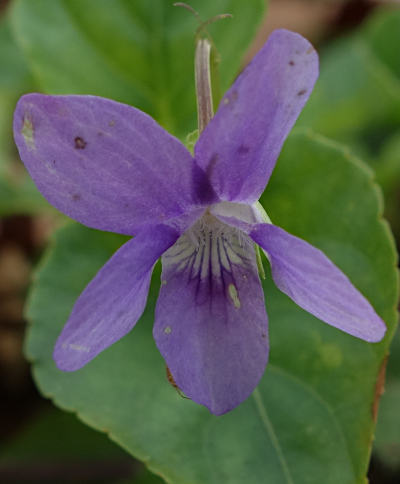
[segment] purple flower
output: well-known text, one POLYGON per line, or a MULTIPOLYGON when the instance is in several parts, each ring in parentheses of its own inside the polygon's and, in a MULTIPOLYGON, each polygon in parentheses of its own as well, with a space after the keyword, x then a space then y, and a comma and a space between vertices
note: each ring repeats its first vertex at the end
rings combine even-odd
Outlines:
POLYGON ((162 281, 155 315, 154 338, 177 384, 189 398, 206 406, 217 416, 231 410, 250 395, 262 376, 268 359, 268 321, 256 262, 255 243, 264 250, 271 264, 273 278, 277 286, 300 306, 327 323, 366 341, 379 341, 385 333, 385 325, 368 302, 337 267, 319 250, 271 223, 257 201, 268 181, 283 143, 311 92, 318 74, 318 57, 312 46, 298 34, 278 29, 226 93, 216 114, 201 135, 195 147, 194 158, 180 142, 169 134, 147 115, 135 108, 93 96, 50 96, 31 94, 22 97, 16 108, 14 126, 16 143, 23 161, 42 194, 59 210, 89 227, 136 236, 118 250, 81 294, 56 344, 54 358, 59 368, 65 371, 77 370, 132 329, 144 310, 152 271, 158 258, 162 257, 162 281))

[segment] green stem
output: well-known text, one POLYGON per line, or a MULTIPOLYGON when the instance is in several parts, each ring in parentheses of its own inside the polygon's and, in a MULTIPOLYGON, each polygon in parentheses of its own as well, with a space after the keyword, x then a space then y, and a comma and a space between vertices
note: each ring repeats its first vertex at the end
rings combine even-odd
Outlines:
POLYGON ((199 134, 203 131, 206 126, 213 116, 213 105, 210 68, 211 44, 207 38, 201 38, 197 41, 195 57, 195 79, 198 115, 198 124, 199 134))

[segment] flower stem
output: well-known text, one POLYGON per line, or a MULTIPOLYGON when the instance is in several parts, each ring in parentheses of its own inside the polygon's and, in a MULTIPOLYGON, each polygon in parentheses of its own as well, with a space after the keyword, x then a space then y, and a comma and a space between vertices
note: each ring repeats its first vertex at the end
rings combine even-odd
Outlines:
POLYGON ((195 79, 198 115, 198 124, 199 134, 203 131, 206 126, 213 116, 213 104, 211 82, 210 64, 211 52, 211 42, 206 38, 199 38, 196 45, 195 62, 195 79))

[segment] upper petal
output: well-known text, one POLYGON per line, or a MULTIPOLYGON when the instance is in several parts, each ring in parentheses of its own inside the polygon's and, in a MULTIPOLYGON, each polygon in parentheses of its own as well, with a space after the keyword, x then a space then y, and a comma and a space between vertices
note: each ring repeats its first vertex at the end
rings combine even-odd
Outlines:
POLYGON ((205 405, 215 414, 220 415, 232 409, 250 395, 264 372, 268 357, 267 316, 264 303, 264 297, 258 275, 253 244, 246 235, 213 220, 217 223, 211 227, 202 221, 182 236, 163 256, 162 284, 156 309, 156 318, 153 332, 156 343, 177 384, 187 396, 197 402, 205 405))
POLYGON ((364 296, 357 290, 346 276, 319 250, 303 240, 288 233, 282 229, 271 224, 259 224, 253 228, 249 236, 266 251, 271 264, 272 274, 275 284, 301 307, 325 322, 354 336, 370 342, 376 342, 382 340, 387 327, 364 296))
POLYGON ((37 94, 29 94, 19 99, 14 118, 14 134, 21 158, 42 194, 59 210, 89 227, 133 235, 144 225, 161 223, 188 211, 198 200, 196 196, 197 185, 205 183, 197 179, 203 175, 184 146, 146 114, 130 106, 94 96, 49 96, 37 94))
POLYGON ((71 371, 81 368, 103 350, 118 340, 131 330, 143 312, 146 302, 153 267, 157 259, 175 242, 179 235, 176 230, 166 226, 161 225, 144 231, 121 247, 96 275, 79 297, 64 328, 57 341, 54 353, 54 358, 59 368, 65 371, 71 371))
POLYGON ((285 30, 277 30, 271 34, 267 42, 239 77, 224 97, 215 116, 207 126, 195 146, 195 156, 198 163, 207 173, 217 194, 222 200, 252 203, 258 199, 268 181, 284 141, 296 120, 311 92, 318 75, 318 55, 309 42, 298 34, 285 30))

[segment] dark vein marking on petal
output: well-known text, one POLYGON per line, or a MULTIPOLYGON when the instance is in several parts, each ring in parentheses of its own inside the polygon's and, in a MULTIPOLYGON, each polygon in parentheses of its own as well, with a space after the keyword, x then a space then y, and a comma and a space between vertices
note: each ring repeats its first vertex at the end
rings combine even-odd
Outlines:
POLYGON ((211 156, 206 169, 206 176, 209 178, 211 175, 217 163, 219 158, 219 154, 217 153, 213 153, 212 156, 211 156))
POLYGON ((187 284, 193 286, 194 302, 198 305, 208 304, 210 313, 213 312, 217 299, 223 296, 229 304, 234 306, 237 311, 241 306, 241 286, 236 281, 239 277, 241 284, 247 280, 246 272, 252 264, 251 254, 252 244, 246 235, 235 229, 219 222, 209 214, 204 216, 197 224, 180 237, 174 246, 169 249, 163 256, 163 263, 170 267, 177 277, 184 277, 187 284))

